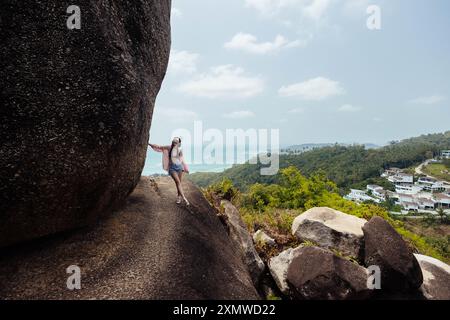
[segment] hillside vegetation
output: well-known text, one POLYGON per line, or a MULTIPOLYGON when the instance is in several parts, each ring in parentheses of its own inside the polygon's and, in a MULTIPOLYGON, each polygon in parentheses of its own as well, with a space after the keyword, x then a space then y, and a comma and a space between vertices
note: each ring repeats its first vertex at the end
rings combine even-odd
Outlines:
MULTIPOLYGON (((379 177, 384 168, 393 167, 406 168, 418 164, 427 159, 439 154, 440 150, 450 148, 450 131, 443 133, 425 135, 396 142, 392 142, 387 146, 376 149, 367 149, 363 146, 358 145, 348 146, 334 145, 296 155, 280 155, 280 168, 285 168, 293 166, 299 169, 301 173, 308 177, 316 173, 320 173, 336 184, 341 194, 349 188, 362 188, 369 184, 379 184, 389 189, 393 188, 386 180, 379 177)), ((239 190, 246 191, 252 185, 256 183, 272 184, 280 182, 280 174, 272 176, 260 176, 261 164, 247 164, 236 165, 221 173, 195 173, 188 178, 199 186, 204 187, 219 182, 225 177, 229 178, 239 190)))
POLYGON ((423 172, 438 179, 444 180, 445 181, 450 182, 450 160, 447 160, 442 163, 438 163, 430 164, 426 166, 423 168, 423 172))
POLYGON ((377 205, 369 203, 359 204, 343 199, 338 193, 338 189, 335 183, 326 178, 322 173, 317 173, 308 178, 301 174, 296 167, 292 166, 281 170, 279 183, 267 184, 256 183, 248 187, 248 191, 244 193, 237 190, 229 179, 225 178, 220 182, 212 185, 204 190, 204 194, 213 204, 218 197, 230 200, 238 207, 242 217, 251 233, 261 228, 266 231, 279 242, 289 247, 294 240, 291 234, 291 226, 294 219, 303 212, 314 207, 327 207, 368 220, 375 216, 381 217, 389 222, 417 252, 448 262, 450 261, 448 238, 441 238, 442 240, 415 233, 406 228, 403 222, 392 218, 384 205, 377 205))

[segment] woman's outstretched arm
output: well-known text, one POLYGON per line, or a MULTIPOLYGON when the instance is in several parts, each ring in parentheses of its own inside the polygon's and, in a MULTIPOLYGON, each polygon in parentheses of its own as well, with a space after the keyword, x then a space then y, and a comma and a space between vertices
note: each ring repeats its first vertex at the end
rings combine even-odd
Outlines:
POLYGON ((163 152, 166 148, 167 150, 167 146, 162 146, 154 144, 150 144, 149 142, 149 145, 154 151, 159 152, 163 152))

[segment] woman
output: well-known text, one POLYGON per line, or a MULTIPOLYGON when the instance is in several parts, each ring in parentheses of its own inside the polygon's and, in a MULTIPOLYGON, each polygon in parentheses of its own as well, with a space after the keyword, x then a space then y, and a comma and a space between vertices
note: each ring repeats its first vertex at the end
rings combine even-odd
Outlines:
POLYGON ((183 191, 182 184, 183 173, 185 172, 189 173, 188 167, 184 160, 183 155, 181 148, 181 138, 176 137, 172 140, 172 144, 169 146, 161 146, 153 144, 148 144, 152 149, 158 152, 163 152, 163 167, 169 174, 173 179, 176 185, 178 194, 176 203, 179 204, 184 200, 187 206, 189 203, 185 196, 183 191))

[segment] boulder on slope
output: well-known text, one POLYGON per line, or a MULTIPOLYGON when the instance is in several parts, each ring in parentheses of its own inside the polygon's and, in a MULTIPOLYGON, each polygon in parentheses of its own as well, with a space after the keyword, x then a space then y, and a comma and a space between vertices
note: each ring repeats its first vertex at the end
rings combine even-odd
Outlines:
POLYGON ((381 271, 381 287, 390 291, 401 292, 413 291, 417 289, 422 285, 423 279, 422 272, 419 264, 408 245, 389 223, 380 217, 375 216, 367 223, 363 226, 365 249, 365 253, 364 260, 366 267, 373 266, 378 266, 381 271))
POLYGON ((434 300, 450 300, 450 266, 439 260, 434 258, 419 254, 415 254, 415 256, 418 261, 422 271, 423 277, 423 283, 420 289, 422 293, 427 299, 434 300))
POLYGON ((323 248, 331 249, 335 249, 339 251, 343 254, 357 258, 361 257, 361 252, 363 244, 363 234, 362 227, 367 221, 363 219, 350 215, 341 212, 336 210, 324 207, 317 207, 307 211, 295 218, 292 227, 292 234, 301 240, 306 240, 311 241, 323 248))
POLYGON ((372 295, 373 291, 368 288, 368 272, 365 268, 350 261, 337 256, 330 251, 317 247, 306 246, 298 250, 294 253, 287 272, 287 282, 295 297, 299 299, 318 300, 337 300, 360 299, 367 299, 372 295))

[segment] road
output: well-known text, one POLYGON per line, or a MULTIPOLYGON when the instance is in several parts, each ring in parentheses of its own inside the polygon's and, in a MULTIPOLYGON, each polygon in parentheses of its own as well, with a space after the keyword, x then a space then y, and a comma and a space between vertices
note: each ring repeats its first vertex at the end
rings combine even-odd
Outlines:
POLYGON ((437 178, 435 178, 431 176, 430 176, 422 171, 423 167, 428 165, 429 164, 429 160, 426 160, 426 161, 422 163, 418 166, 415 169, 415 173, 418 175, 424 175, 428 177, 436 179, 437 178))
POLYGON ((246 268, 229 240, 227 232, 199 190, 188 182, 184 182, 187 196, 191 203, 191 207, 175 204, 175 186, 169 177, 155 179, 143 178, 122 209, 91 227, 67 233, 0 251, 0 299, 253 299, 259 298, 252 284, 246 268), (73 265, 81 267, 81 290, 67 290, 66 280, 71 275, 66 273, 66 267, 73 265))

